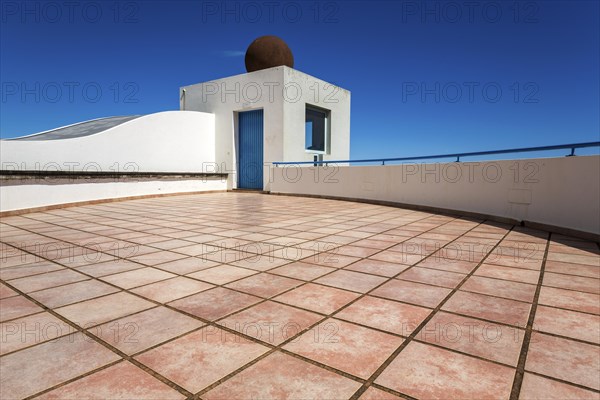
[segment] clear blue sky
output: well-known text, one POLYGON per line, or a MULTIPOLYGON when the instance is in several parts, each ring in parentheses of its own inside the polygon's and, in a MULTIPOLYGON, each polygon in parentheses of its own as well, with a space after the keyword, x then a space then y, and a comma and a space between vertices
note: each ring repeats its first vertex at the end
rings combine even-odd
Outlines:
POLYGON ((1 2, 1 97, 0 132, 2 138, 19 136, 89 119, 115 115, 143 114, 179 108, 178 87, 245 72, 243 54, 251 41, 260 35, 273 34, 282 37, 294 52, 295 68, 352 91, 351 154, 353 158, 399 156, 494 149, 599 140, 600 1, 411 1, 284 1, 272 7, 273 2, 191 1, 1 2))

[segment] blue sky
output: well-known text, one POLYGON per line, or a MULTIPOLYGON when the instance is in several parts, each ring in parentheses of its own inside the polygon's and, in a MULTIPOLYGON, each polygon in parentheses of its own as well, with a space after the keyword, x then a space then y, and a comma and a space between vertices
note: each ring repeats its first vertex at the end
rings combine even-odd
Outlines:
POLYGON ((1 7, 0 110, 0 134, 2 138, 19 136, 89 119, 115 115, 143 114, 179 108, 178 87, 245 72, 243 55, 251 40, 268 33, 282 37, 293 51, 297 69, 352 91, 351 158, 391 157, 556 144, 600 140, 599 93, 600 1, 384 1, 380 2, 338 1, 229 2, 215 1, 106 1, 81 2, 3 1, 1 7))

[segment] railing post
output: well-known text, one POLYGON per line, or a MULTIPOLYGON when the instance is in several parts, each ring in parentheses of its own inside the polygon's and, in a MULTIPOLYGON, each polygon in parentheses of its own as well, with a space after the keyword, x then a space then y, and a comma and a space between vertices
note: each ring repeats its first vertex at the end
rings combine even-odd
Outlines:
POLYGON ((382 164, 384 167, 385 163, 385 160, 382 160, 382 164))
POLYGON ((460 162, 460 156, 457 156, 455 163, 456 162, 460 162))
POLYGON ((575 148, 573 148, 575 147, 571 148, 571 152, 568 156, 567 154, 567 157, 574 156, 575 156, 575 148))

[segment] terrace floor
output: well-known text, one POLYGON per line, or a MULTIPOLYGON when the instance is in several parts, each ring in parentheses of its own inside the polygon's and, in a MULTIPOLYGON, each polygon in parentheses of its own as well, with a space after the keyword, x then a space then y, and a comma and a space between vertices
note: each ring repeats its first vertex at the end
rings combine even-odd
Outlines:
POLYGON ((26 398, 63 399, 105 398, 116 399, 390 399, 394 398, 445 399, 600 399, 600 249, 597 243, 518 227, 397 208, 329 200, 242 193, 221 193, 167 197, 83 206, 3 218, 1 222, 0 305, 0 399, 26 398))

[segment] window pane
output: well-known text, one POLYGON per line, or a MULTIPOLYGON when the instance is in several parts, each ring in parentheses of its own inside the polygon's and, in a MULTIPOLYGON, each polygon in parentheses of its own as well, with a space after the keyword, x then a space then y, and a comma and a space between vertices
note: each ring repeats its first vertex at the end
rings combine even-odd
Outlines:
POLYGON ((305 128, 305 146, 307 150, 325 152, 325 142, 326 120, 326 113, 318 110, 308 108, 306 109, 305 128))
POLYGON ((311 149, 312 147, 313 127, 313 122, 311 121, 306 121, 305 124, 305 143, 306 149, 311 149))

